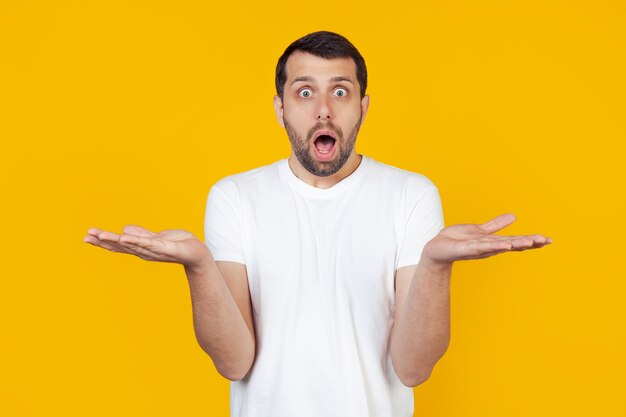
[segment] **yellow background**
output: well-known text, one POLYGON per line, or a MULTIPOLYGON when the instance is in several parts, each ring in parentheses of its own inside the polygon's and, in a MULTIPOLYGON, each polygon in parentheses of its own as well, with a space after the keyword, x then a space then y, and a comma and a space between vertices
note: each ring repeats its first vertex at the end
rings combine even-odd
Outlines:
POLYGON ((625 416, 624 243, 624 187, 626 4, 620 1, 432 1, 424 2, 322 1, 314 2, 1 1, 0 6, 0 177, 1 185, 0 416, 228 416, 228 385, 194 339, 188 286, 181 265, 151 263, 132 256, 110 253, 82 242, 91 226, 119 232, 124 225, 132 222, 154 230, 184 228, 202 237, 205 197, 211 185, 224 176, 270 163, 290 155, 289 143, 273 112, 275 62, 290 42, 314 30, 338 31, 352 41, 365 57, 369 72, 371 106, 357 142, 357 151, 385 163, 427 175, 440 188, 446 224, 484 222, 501 213, 512 212, 519 218, 504 234, 543 233, 555 241, 544 249, 456 263, 452 272, 452 344, 426 383, 415 388, 415 416, 625 416))

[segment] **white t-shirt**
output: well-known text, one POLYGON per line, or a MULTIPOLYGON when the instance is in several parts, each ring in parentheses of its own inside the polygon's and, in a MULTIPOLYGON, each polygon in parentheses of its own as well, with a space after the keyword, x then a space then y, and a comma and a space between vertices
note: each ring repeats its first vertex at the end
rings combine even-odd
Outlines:
POLYGON ((414 415, 413 389, 402 384, 392 366, 389 341, 395 310, 394 278, 397 268, 418 263, 424 245, 445 226, 438 189, 427 177, 381 163, 363 155, 359 167, 351 174, 329 189, 314 188, 296 177, 285 159, 266 166, 223 178, 212 187, 207 200, 205 223, 205 241, 215 259, 246 264, 256 332, 256 358, 250 373, 240 381, 230 381, 231 417, 406 417, 414 415))

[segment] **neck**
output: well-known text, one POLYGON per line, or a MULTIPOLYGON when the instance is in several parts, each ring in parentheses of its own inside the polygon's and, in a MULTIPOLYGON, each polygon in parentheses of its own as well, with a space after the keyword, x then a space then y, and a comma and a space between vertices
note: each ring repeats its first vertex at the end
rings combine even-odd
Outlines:
POLYGON ((353 150, 349 158, 339 171, 332 175, 326 177, 322 177, 312 174, 303 167, 293 153, 292 153, 288 159, 288 163, 294 175, 309 185, 317 188, 326 189, 333 186, 354 172, 360 164, 363 156, 358 154, 353 150))

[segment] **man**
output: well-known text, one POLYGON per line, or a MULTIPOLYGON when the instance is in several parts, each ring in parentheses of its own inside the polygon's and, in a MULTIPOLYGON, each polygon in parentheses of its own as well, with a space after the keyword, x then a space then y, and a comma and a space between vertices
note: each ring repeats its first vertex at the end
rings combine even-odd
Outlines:
POLYGON ((515 221, 512 214, 501 215, 484 224, 467 224, 444 227, 441 203, 436 186, 425 176, 395 168, 356 153, 354 145, 369 104, 365 62, 354 46, 345 38, 332 32, 315 32, 296 41, 287 48, 277 64, 274 104, 277 117, 291 141, 292 155, 273 164, 223 178, 212 187, 207 200, 205 223, 205 245, 188 232, 173 229, 157 233, 135 226, 126 226, 122 235, 90 228, 86 242, 114 251, 134 254, 144 259, 184 264, 192 296, 195 332, 200 346, 211 356, 218 371, 231 381, 231 414, 238 417, 412 416, 413 412, 413 388, 426 380, 449 345, 449 291, 452 263, 457 260, 482 258, 508 251, 538 248, 552 242, 542 235, 499 236, 494 233, 515 221))

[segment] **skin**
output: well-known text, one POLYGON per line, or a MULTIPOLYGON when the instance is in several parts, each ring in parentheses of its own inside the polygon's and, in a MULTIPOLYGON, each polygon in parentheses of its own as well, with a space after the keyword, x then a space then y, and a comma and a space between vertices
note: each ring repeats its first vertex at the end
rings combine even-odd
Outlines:
POLYGON ((274 97, 274 107, 280 125, 285 128, 292 147, 292 153, 288 160, 289 166, 296 176, 308 184, 320 188, 327 188, 331 187, 352 173, 360 164, 362 156, 357 154, 354 146, 359 129, 365 118, 369 104, 369 96, 360 97, 360 87, 356 75, 356 65, 351 58, 324 59, 307 53, 296 51, 288 59, 286 65, 287 78, 282 100, 278 95, 274 97), (337 133, 336 150, 332 161, 323 161, 316 157, 313 147, 313 134, 320 129, 329 129, 337 133), (337 77, 343 77, 342 81, 332 81, 337 77), (309 80, 299 80, 306 76, 309 80))
MULTIPOLYGON (((536 249, 552 243, 551 239, 539 234, 507 236, 495 234, 515 221, 515 215, 507 213, 480 224, 461 224, 445 227, 425 246, 418 264, 397 269, 395 279, 396 314, 390 340, 391 357, 395 372, 406 386, 420 385, 429 377, 435 365, 448 348, 450 336, 450 279, 452 266, 455 261, 486 258, 507 252, 536 249)), ((314 187, 329 188, 348 176, 359 166, 362 156, 355 151, 356 137, 369 107, 369 95, 361 97, 354 62, 348 58, 326 60, 306 53, 296 52, 287 60, 287 77, 283 97, 274 96, 274 106, 279 123, 285 128, 292 147, 292 153, 288 160, 290 168, 299 179, 314 187), (314 154, 312 135, 320 128, 332 129, 337 135, 336 151, 332 161, 322 161, 314 154), (307 80, 295 80, 307 76, 307 80), (332 80, 340 76, 342 81, 332 80)), ((251 369, 255 350, 254 325, 250 305, 245 266, 228 262, 215 262, 206 246, 189 232, 182 230, 167 230, 156 233, 134 225, 127 225, 120 234, 93 228, 88 231, 85 242, 111 251, 135 255, 145 260, 180 263, 184 266, 192 289, 192 299, 197 300, 194 304, 194 321, 199 323, 195 330, 200 341, 222 375, 233 380, 239 380, 251 369)))
POLYGON ((396 271, 395 283, 396 287, 396 314, 390 340, 390 347, 392 362, 399 378, 407 386, 414 387, 426 381, 430 376, 435 365, 448 348, 450 339, 450 282, 452 266, 455 261, 485 258, 511 251, 521 251, 540 248, 553 242, 541 234, 506 236, 494 234, 516 221, 513 213, 507 213, 481 224, 465 224, 453 225, 443 228, 438 235, 426 244, 418 264, 401 268, 396 271))

